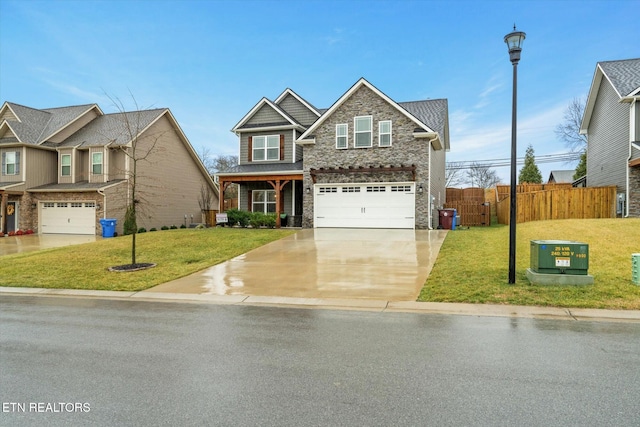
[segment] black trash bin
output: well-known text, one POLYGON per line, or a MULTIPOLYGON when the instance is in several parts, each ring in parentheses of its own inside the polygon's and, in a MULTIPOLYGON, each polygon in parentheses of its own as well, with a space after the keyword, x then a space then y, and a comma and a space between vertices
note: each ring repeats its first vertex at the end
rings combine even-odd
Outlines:
POLYGON ((283 214, 280 214, 281 223, 281 227, 286 227, 288 223, 288 215, 285 213, 281 213, 283 214))

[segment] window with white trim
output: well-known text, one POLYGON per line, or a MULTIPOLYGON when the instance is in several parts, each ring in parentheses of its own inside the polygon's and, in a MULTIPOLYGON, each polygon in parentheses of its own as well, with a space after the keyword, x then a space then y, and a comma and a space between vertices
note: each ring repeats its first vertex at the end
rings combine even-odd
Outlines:
POLYGON ((409 185, 405 185, 397 186, 393 185, 392 187, 391 185, 391 192, 410 192, 411 190, 411 186, 409 185))
POLYGON ((372 147, 372 116, 363 116, 359 117, 354 117, 354 146, 357 148, 372 147))
POLYGON ((379 121, 379 147, 387 147, 392 145, 392 122, 389 120, 385 121, 379 121))
POLYGON ((53 208, 55 207, 55 203, 53 202, 44 202, 43 205, 44 208, 53 208))
POLYGON ((275 190, 254 190, 250 193, 252 193, 252 212, 275 213, 276 211, 276 201, 275 190))
POLYGON ((102 174, 103 166, 103 153, 101 152, 95 152, 93 153, 92 154, 92 174, 97 175, 98 175, 102 174))
POLYGON ((18 175, 20 172, 20 152, 2 152, 2 175, 18 175))
POLYGON ((71 174, 71 155, 69 154, 62 154, 61 157, 61 176, 70 176, 71 174))
POLYGON ((72 208, 81 208, 83 207, 83 203, 81 202, 72 202, 71 205, 72 208))
POLYGON ((344 149, 348 148, 348 124, 336 124, 336 148, 340 149, 344 149))
POLYGON ((254 136, 252 139, 252 161, 265 161, 280 160, 280 135, 270 135, 268 136, 254 136))

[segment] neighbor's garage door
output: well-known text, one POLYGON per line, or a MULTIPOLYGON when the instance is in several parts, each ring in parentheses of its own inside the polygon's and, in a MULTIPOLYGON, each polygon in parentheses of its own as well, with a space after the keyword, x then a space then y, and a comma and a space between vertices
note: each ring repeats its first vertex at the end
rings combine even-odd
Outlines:
POLYGON ((337 185, 329 184, 315 184, 314 189, 314 227, 324 228, 328 227, 343 228, 415 228, 415 183, 388 183, 344 184, 337 185))
POLYGON ((92 235, 96 233, 95 202, 41 202, 42 233, 59 234, 88 234, 92 235))

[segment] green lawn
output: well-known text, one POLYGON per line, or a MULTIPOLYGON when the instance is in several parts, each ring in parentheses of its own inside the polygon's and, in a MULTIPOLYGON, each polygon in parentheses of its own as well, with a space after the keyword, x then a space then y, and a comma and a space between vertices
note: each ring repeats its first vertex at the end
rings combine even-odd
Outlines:
POLYGON ((516 285, 508 285, 508 260, 509 226, 480 227, 449 232, 442 247, 435 265, 419 297, 419 301, 488 303, 567 307, 625 309, 640 309, 640 287, 631 281, 631 253, 640 253, 640 219, 595 219, 591 220, 560 220, 531 222, 517 225, 516 274, 516 285), (530 285, 525 274, 530 264, 530 240, 571 240, 589 243, 589 273, 595 277, 595 284, 588 286, 550 286, 530 285))
POLYGON ((127 236, 105 239, 92 243, 27 253, 4 256, 0 258, 0 286, 134 291, 146 289, 159 284, 191 274, 239 255, 270 242, 292 234, 293 230, 255 229, 210 228, 206 229, 179 229, 142 233, 137 235, 137 263, 157 263, 155 268, 134 272, 109 272, 108 267, 131 263, 131 238, 127 236))

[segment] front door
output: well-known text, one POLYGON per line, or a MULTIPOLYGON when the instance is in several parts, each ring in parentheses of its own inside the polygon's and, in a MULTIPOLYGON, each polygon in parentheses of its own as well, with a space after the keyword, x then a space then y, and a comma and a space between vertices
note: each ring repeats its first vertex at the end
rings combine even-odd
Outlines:
POLYGON ((13 202, 9 201, 11 202, 7 202, 6 213, 6 224, 7 232, 17 231, 18 206, 18 202, 13 201, 13 202))

